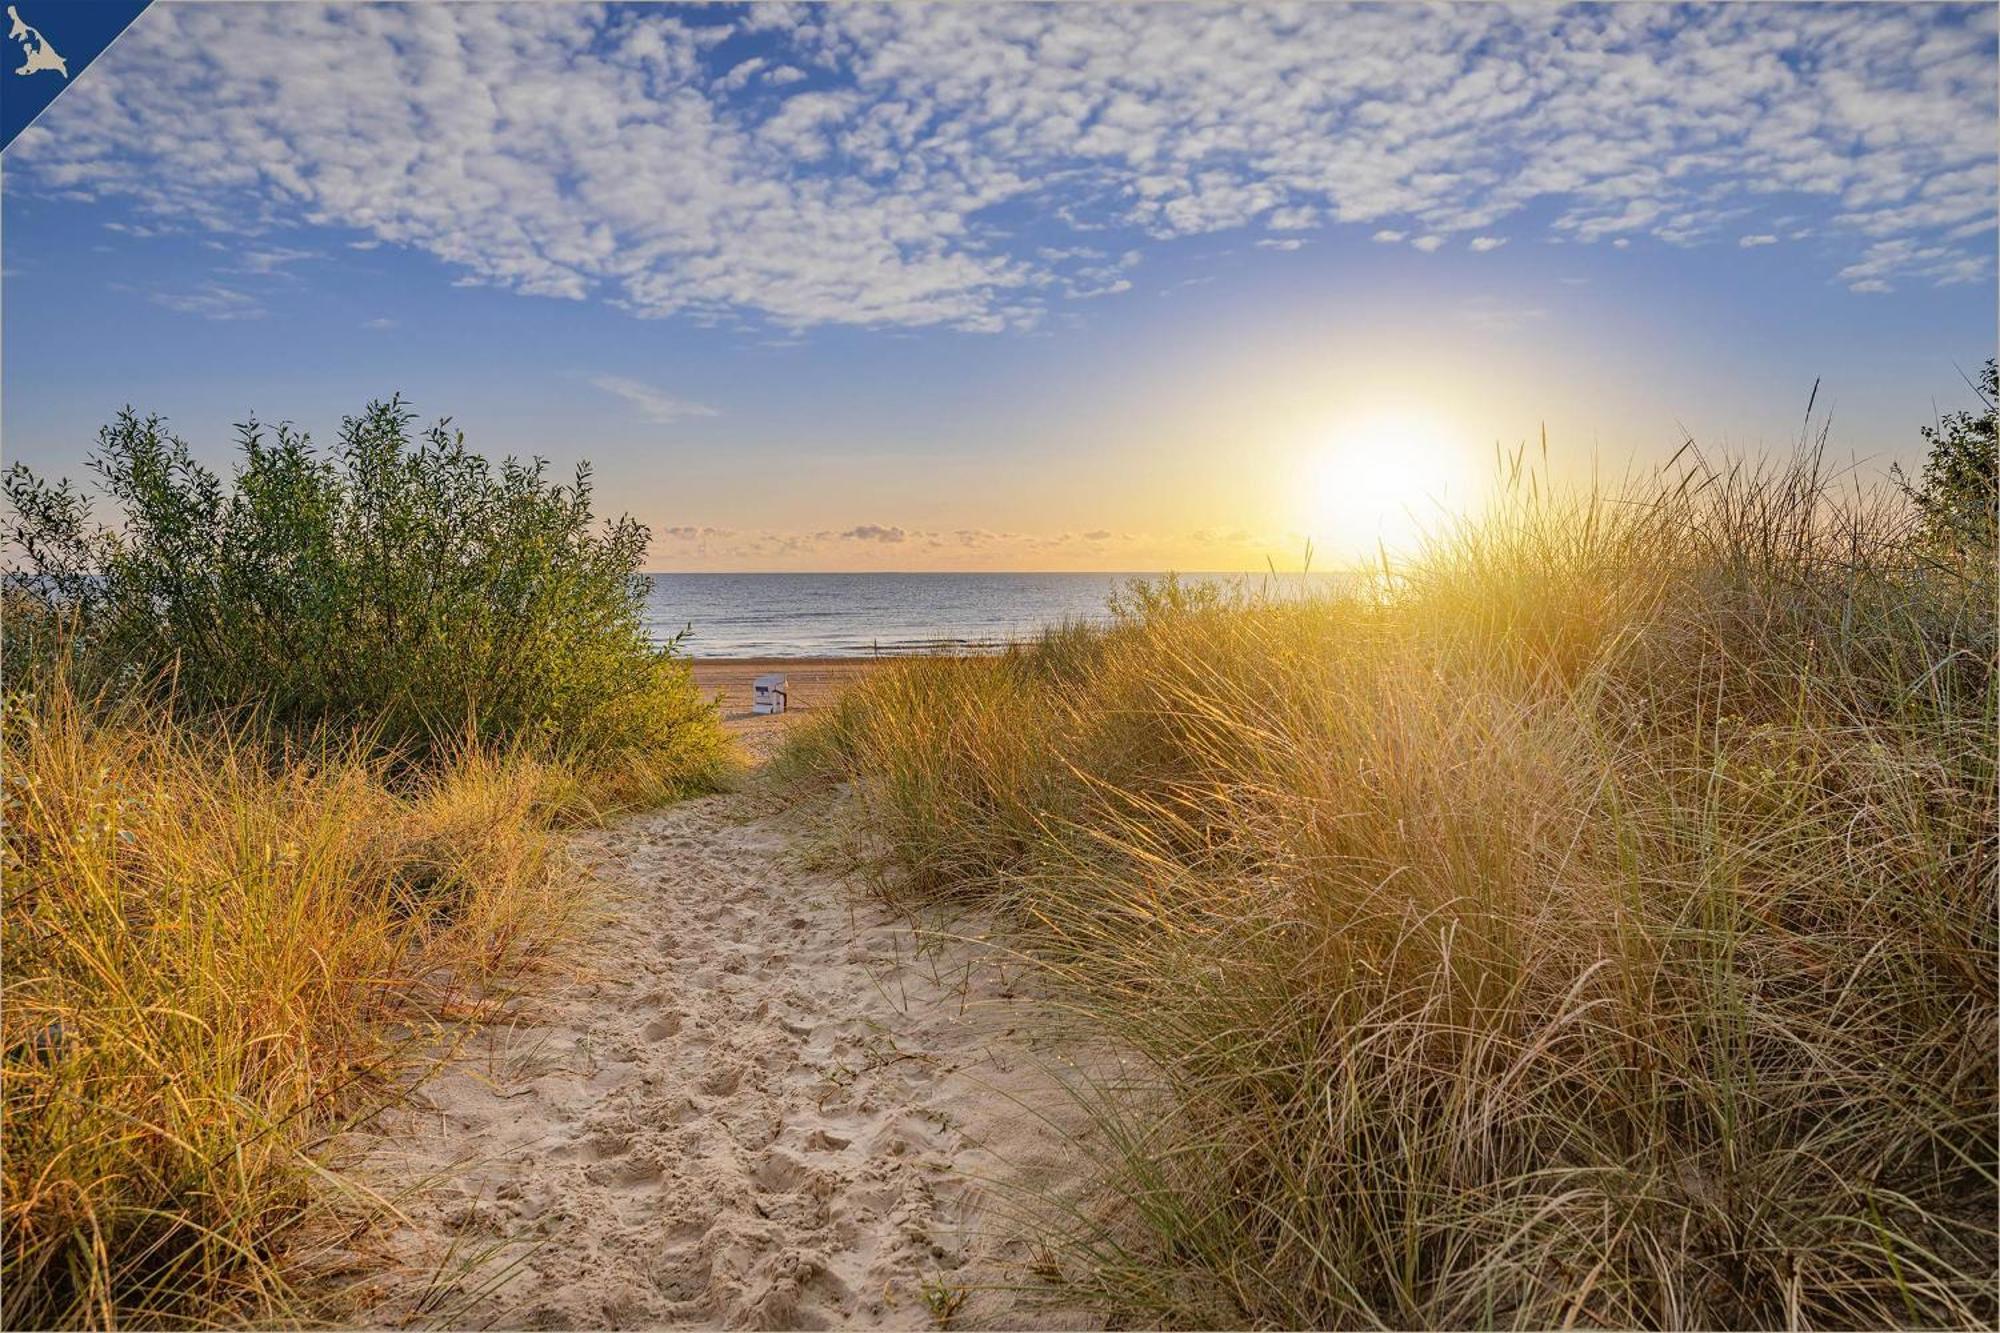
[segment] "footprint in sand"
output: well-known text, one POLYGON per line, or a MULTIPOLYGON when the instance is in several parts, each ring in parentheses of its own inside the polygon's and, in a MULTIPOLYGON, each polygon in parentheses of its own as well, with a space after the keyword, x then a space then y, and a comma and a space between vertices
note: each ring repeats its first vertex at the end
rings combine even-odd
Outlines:
POLYGON ((458 1064, 423 1086, 418 1105, 383 1118, 367 1164, 385 1189, 436 1179, 383 1241, 401 1264, 355 1322, 391 1326, 413 1319, 462 1327, 932 1327, 926 1283, 975 1289, 953 1326, 1091 1327, 1091 1319, 979 1287, 1020 1283, 1022 1254, 994 1206, 992 1181, 1061 1182, 1074 1170, 1057 1135, 1023 1103, 1055 1116, 1067 1105, 1022 1035, 1039 1026, 971 945, 933 943, 922 953, 903 920, 830 878, 801 870, 784 816, 739 793, 687 802, 580 839, 580 850, 619 891, 587 977, 534 1010, 540 1025, 488 1030, 458 1064), (487 1262, 467 1269, 460 1257, 475 1247, 487 1262))

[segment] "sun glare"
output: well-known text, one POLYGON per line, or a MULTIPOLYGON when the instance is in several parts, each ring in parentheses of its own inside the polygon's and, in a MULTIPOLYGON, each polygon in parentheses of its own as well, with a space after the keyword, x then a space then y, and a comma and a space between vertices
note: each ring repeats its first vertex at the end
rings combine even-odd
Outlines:
POLYGON ((1383 413, 1355 418, 1333 427, 1307 447, 1305 475, 1301 479, 1299 520, 1317 547, 1336 559, 1406 553, 1424 532, 1464 506, 1470 482, 1464 447, 1441 422, 1415 413, 1383 413))

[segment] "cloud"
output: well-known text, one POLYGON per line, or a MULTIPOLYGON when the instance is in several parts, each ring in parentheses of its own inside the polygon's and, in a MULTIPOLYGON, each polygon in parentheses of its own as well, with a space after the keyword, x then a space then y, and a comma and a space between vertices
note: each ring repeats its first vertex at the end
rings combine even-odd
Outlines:
POLYGON ((1371 240, 1377 243, 1391 244, 1400 242, 1405 239, 1406 233, 1402 231, 1393 229, 1381 229, 1373 233, 1371 240))
POLYGON ((1767 233, 1761 234, 1752 234, 1741 236, 1737 244, 1743 248, 1752 248, 1775 244, 1778 239, 1775 235, 1767 233))
POLYGON ((756 74, 769 63, 764 57, 751 57, 733 66, 721 79, 717 80, 715 86, 722 91, 732 91, 746 87, 756 74))
POLYGON ((1487 253, 1498 249, 1508 244, 1508 238, 1488 236, 1476 236, 1469 243, 1469 249, 1476 253, 1487 253))
POLYGON ((1281 251, 1297 251, 1307 243, 1297 238, 1280 239, 1264 238, 1256 241, 1254 245, 1259 248, 1281 251))
POLYGON ((399 321, 389 317, 376 317, 363 322, 362 328, 373 331, 385 331, 399 327, 399 321))
POLYGON ((1431 249, 1546 213, 1549 234, 1577 243, 1700 242, 1730 218, 1782 208, 1797 224, 1765 224, 1755 235, 1815 232, 1836 265, 1878 265, 1854 281, 1975 281, 1993 271, 1995 12, 1975 6, 1264 7, 760 6, 694 24, 668 8, 575 6, 156 6, 9 150, 9 186, 78 199, 129 198, 152 228, 205 228, 271 255, 266 239, 304 223, 428 253, 473 283, 557 299, 606 299, 645 317, 998 330, 1032 328, 1056 300, 1119 293, 1122 277, 1084 276, 1091 259, 1048 259, 1052 229, 1111 239, 1107 250, 1258 225, 1285 232, 1355 226, 1431 249), (748 34, 762 54, 718 62, 718 45, 748 34))
POLYGON ((677 398, 662 390, 628 378, 611 375, 598 375, 588 381, 595 387, 624 400, 649 421, 664 424, 689 417, 710 417, 718 415, 717 408, 677 398))
POLYGON ((232 321, 264 318, 267 312, 257 299, 245 293, 211 281, 189 291, 161 291, 150 294, 154 303, 173 311, 219 321, 232 321))
POLYGON ((1446 238, 1440 235, 1432 234, 1415 237, 1410 243, 1414 249, 1427 253, 1434 252, 1444 246, 1446 238))
POLYGON ((1876 243, 1869 247, 1860 260, 1841 269, 1838 276, 1854 291, 1868 293, 1886 292, 1894 289, 1892 278, 1910 278, 1941 286, 1980 281, 1991 273, 1987 256, 1965 254, 1946 245, 1922 245, 1904 238, 1876 243))
POLYGON ((304 261, 323 259, 325 255, 321 251, 281 247, 245 249, 237 255, 238 271, 259 276, 283 274, 290 265, 304 261))
MULTIPOLYGON (((1190 558, 1184 542, 1108 528, 1055 532, 1030 532, 969 527, 946 531, 867 522, 840 530, 738 529, 689 523, 656 528, 656 553, 666 560, 695 562, 715 567, 794 566, 836 558, 883 569, 919 567, 916 562, 937 561, 933 568, 1022 568, 1024 560, 1047 559, 1067 567, 1119 560, 1121 568, 1161 568, 1190 558)), ((1294 534, 1263 534, 1247 528, 1220 526, 1205 530, 1201 544, 1234 560, 1256 557, 1263 550, 1295 550, 1304 540, 1294 534)))
POLYGON ((1460 306, 1460 317, 1475 327, 1492 332, 1511 332, 1546 319, 1550 313, 1546 308, 1526 306, 1504 302, 1490 298, 1476 298, 1460 306))

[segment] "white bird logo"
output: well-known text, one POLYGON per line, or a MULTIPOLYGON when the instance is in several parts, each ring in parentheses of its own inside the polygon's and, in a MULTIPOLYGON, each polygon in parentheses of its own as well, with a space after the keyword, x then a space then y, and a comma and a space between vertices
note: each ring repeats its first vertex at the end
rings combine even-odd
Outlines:
POLYGON ((22 45, 24 63, 14 71, 18 75, 26 75, 46 71, 58 72, 66 81, 68 74, 66 62, 47 41, 39 30, 23 22, 14 5, 9 4, 6 11, 11 23, 8 36, 22 45))

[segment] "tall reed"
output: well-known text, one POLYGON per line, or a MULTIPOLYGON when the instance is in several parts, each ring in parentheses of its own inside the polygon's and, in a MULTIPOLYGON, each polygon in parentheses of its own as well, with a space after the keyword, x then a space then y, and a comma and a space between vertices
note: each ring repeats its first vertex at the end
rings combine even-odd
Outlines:
POLYGON ((1224 1326, 1990 1327, 1996 1316, 1995 587, 1992 557, 1940 561, 1918 539, 1905 502, 1829 477, 1811 448, 1779 467, 1712 464, 1689 450, 1667 472, 1614 494, 1553 492, 1519 462, 1492 511, 1435 534, 1419 555, 1338 597, 1189 599, 1155 587, 1103 632, 1071 628, 999 659, 917 662, 869 679, 790 759, 854 783, 896 893, 984 900, 1012 914, 1045 967, 1154 1071, 1142 1088, 1090 1092, 1103 1175, 1055 1239, 1070 1292, 1140 1322, 1224 1326))

